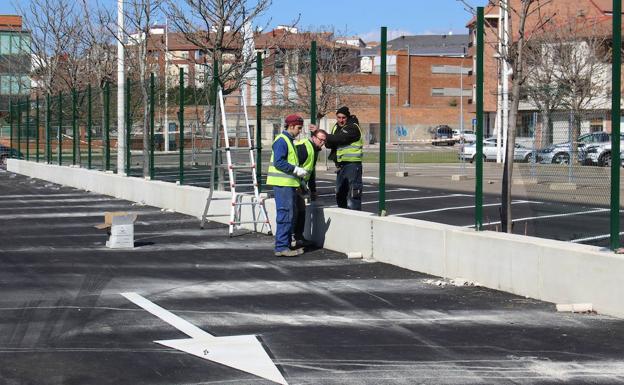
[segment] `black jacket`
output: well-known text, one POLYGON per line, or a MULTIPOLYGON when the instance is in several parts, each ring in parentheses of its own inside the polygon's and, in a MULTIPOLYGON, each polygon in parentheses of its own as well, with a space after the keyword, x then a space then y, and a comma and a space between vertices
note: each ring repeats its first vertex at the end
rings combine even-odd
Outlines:
POLYGON ((355 115, 351 115, 347 121, 346 125, 342 127, 338 126, 333 134, 329 133, 327 136, 326 147, 331 149, 329 159, 334 161, 337 165, 341 165, 337 160, 337 147, 348 145, 360 139, 361 133, 359 127, 358 128, 359 122, 355 115))

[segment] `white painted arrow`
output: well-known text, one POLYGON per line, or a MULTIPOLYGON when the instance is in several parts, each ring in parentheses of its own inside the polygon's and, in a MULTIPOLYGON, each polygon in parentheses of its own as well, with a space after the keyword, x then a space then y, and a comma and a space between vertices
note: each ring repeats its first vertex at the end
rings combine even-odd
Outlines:
POLYGON ((216 337, 210 334, 139 295, 135 293, 120 293, 127 299, 191 337, 187 339, 167 340, 154 341, 154 342, 212 361, 258 376, 283 385, 287 385, 287 383, 255 335, 247 335, 216 337))

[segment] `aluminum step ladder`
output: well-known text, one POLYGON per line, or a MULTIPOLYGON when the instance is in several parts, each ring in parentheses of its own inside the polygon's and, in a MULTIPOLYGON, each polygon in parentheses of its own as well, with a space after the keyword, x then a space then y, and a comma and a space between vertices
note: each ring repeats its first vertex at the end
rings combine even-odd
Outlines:
MULTIPOLYGON (((254 224, 254 231, 261 231, 266 225, 269 234, 273 234, 267 213, 264 200, 260 198, 256 170, 255 152, 258 148, 251 133, 245 98, 244 88, 240 88, 240 93, 236 95, 223 95, 221 88, 218 89, 218 101, 220 109, 221 123, 224 147, 220 146, 221 140, 213 146, 213 150, 225 152, 226 164, 218 166, 215 161, 216 157, 213 153, 211 169, 212 181, 218 168, 223 167, 227 169, 231 194, 230 199, 229 233, 230 237, 245 224, 254 224), (238 170, 248 171, 251 175, 251 183, 237 183, 238 170), (244 130, 247 140, 247 145, 241 147, 239 138, 241 122, 241 118, 244 118, 244 130), (252 187, 253 193, 249 202, 243 202, 243 198, 249 194, 237 191, 238 187, 252 187), (227 112, 225 100, 234 99, 238 108, 238 112, 227 112), (251 206, 252 219, 243 221, 241 215, 243 206, 251 206), (249 162, 242 163, 237 155, 241 152, 247 152, 249 156, 249 162), (235 140, 234 147, 230 146, 230 140, 229 133, 233 127, 235 131, 235 140), (257 225, 261 225, 260 230, 257 225)), ((207 199, 200 226, 203 228, 209 217, 222 215, 208 215, 210 205, 214 199, 213 194, 214 184, 211 184, 210 193, 207 199)))

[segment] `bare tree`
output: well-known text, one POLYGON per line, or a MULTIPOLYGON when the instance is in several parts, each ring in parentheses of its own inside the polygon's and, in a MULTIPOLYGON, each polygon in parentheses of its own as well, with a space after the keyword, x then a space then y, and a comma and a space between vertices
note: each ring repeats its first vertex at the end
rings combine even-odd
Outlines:
POLYGON ((542 127, 541 129, 540 146, 544 147, 552 143, 553 128, 552 119, 552 115, 555 110, 561 106, 561 99, 563 96, 563 89, 557 81, 556 70, 557 59, 555 55, 549 54, 543 44, 543 38, 538 38, 526 51, 527 62, 531 69, 527 74, 527 80, 521 92, 526 95, 528 102, 532 103, 538 110, 541 116, 542 127))
POLYGON ((311 96, 312 92, 311 69, 311 43, 314 39, 317 43, 317 57, 316 90, 317 118, 322 118, 335 108, 335 103, 342 95, 349 94, 349 87, 345 81, 345 77, 356 73, 359 65, 359 48, 336 42, 334 33, 331 28, 323 28, 319 31, 289 33, 284 41, 274 47, 272 57, 267 63, 274 68, 268 72, 269 81, 276 83, 275 89, 280 91, 273 97, 284 101, 283 107, 287 109, 293 109, 311 113, 311 96))
MULTIPOLYGON (((77 87, 82 77, 82 67, 79 59, 81 54, 80 34, 81 26, 80 9, 76 7, 75 2, 70 0, 32 0, 26 7, 17 6, 18 10, 24 17, 24 28, 31 32, 31 42, 30 46, 32 65, 31 77, 35 80, 37 88, 50 97, 54 92, 73 89, 77 87)), ((44 116, 44 123, 49 124, 47 112, 44 116)))
MULTIPOLYGON (((605 24, 600 20, 585 17, 569 16, 534 38, 531 60, 529 60, 531 68, 525 88, 531 100, 546 118, 556 107, 572 112, 571 153, 576 155, 583 113, 589 109, 608 108, 610 84, 609 75, 610 71, 609 64, 610 52, 607 38, 609 31, 604 30, 605 24)), ((579 160, 573 155, 569 161, 574 162, 579 160)))
MULTIPOLYGON (((572 113, 571 153, 576 154, 578 150, 578 138, 580 134, 582 114, 589 109, 608 108, 610 85, 610 62, 611 53, 608 46, 607 33, 600 28, 605 24, 592 19, 578 18, 572 18, 564 25, 556 29, 551 45, 554 55, 559 56, 559 62, 556 67, 557 80, 563 89, 563 96, 561 100, 562 107, 572 113)), ((574 155, 570 162, 578 162, 578 158, 574 155)))
MULTIPOLYGON (((527 65, 526 48, 530 47, 532 39, 543 31, 552 21, 555 15, 547 12, 546 5, 553 0, 489 0, 488 6, 497 8, 501 11, 506 11, 509 15, 509 29, 505 31, 507 44, 502 44, 502 50, 498 48, 498 40, 492 43, 501 60, 507 62, 511 69, 511 91, 510 95, 511 105, 509 111, 507 138, 501 197, 501 231, 512 233, 511 190, 514 158, 516 125, 520 100, 520 92, 527 79, 526 67, 527 65)), ((465 5, 467 9, 475 10, 464 0, 457 0, 465 5)), ((486 28, 493 28, 490 24, 486 23, 486 28)), ((508 76, 507 73, 500 76, 508 76)))
MULTIPOLYGON (((105 85, 113 81, 115 72, 117 58, 116 49, 113 44, 114 40, 110 33, 114 23, 109 14, 101 11, 101 7, 96 1, 82 0, 81 5, 83 10, 84 20, 83 32, 81 35, 85 49, 85 53, 84 58, 88 82, 96 86, 95 90, 97 99, 97 106, 100 129, 105 126, 105 85)), ((104 143, 105 137, 105 132, 102 128, 100 132, 102 143, 104 143)))
POLYGON ((24 28, 31 32, 31 49, 33 64, 33 76, 36 80, 38 86, 44 93, 49 94, 72 85, 77 81, 77 71, 68 64, 68 54, 77 51, 79 22, 78 11, 75 6, 75 2, 70 0, 34 0, 29 2, 26 8, 18 6, 18 10, 24 17, 24 28))
POLYGON ((212 60, 211 72, 217 66, 216 79, 222 88, 224 94, 228 94, 239 88, 245 76, 251 69, 255 61, 255 56, 246 54, 245 47, 254 47, 253 33, 249 33, 253 22, 260 15, 266 11, 271 4, 271 0, 258 0, 253 3, 243 0, 187 0, 179 1, 169 0, 167 13, 176 29, 181 32, 188 41, 193 44, 204 54, 203 62, 207 63, 212 60))

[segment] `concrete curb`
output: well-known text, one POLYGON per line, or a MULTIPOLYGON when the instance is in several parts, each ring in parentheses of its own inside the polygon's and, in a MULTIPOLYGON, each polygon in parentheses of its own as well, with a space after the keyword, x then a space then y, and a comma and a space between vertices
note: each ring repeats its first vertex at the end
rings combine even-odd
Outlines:
MULTIPOLYGON (((362 257, 442 277, 466 279, 477 282, 483 286, 520 295, 557 303, 591 303, 597 312, 624 318, 624 297, 619 294, 621 277, 624 276, 624 257, 598 247, 510 234, 474 230, 436 223, 397 217, 378 217, 368 213, 311 205, 308 209, 310 219, 305 231, 318 246, 344 253, 361 253, 362 257)), ((73 187, 172 210, 199 218, 202 214, 208 189, 116 175, 110 173, 9 159, 6 167, 9 171, 73 187)), ((228 192, 215 192, 215 197, 221 198, 211 206, 210 214, 217 214, 212 220, 227 224, 230 204, 228 192)), ((274 226, 275 206, 273 199, 268 199, 266 205, 269 217, 274 226)), ((242 216, 247 219, 252 215, 250 205, 242 216)))

